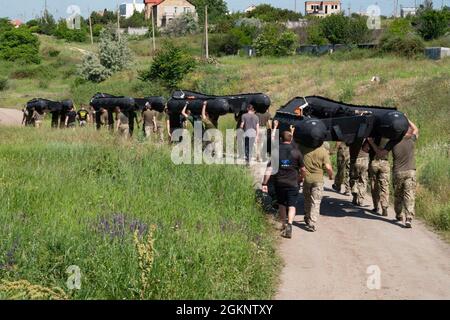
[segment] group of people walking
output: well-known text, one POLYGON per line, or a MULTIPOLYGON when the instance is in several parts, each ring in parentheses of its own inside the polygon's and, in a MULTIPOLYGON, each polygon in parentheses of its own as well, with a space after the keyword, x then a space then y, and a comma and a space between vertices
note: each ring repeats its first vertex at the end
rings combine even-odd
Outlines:
POLYGON ((281 132, 281 140, 278 172, 272 176, 272 163, 269 162, 263 182, 263 192, 268 192, 269 181, 273 183, 279 209, 279 218, 282 225, 282 237, 292 238, 292 226, 295 217, 300 185, 303 184, 304 207, 306 230, 313 232, 317 231, 317 225, 320 209, 324 182, 323 178, 325 171, 330 179, 334 180, 333 189, 337 192, 353 197, 352 202, 355 206, 364 206, 364 202, 369 186, 372 194, 373 207, 372 212, 387 217, 390 204, 390 191, 391 171, 388 153, 392 153, 393 169, 394 208, 397 221, 404 222, 406 228, 412 228, 412 223, 415 213, 416 170, 415 161, 415 143, 419 135, 419 131, 415 124, 409 121, 409 129, 403 139, 395 142, 371 138, 349 145, 341 142, 337 142, 337 172, 335 178, 330 159, 329 150, 323 145, 318 148, 308 148, 294 142, 292 131, 281 132))

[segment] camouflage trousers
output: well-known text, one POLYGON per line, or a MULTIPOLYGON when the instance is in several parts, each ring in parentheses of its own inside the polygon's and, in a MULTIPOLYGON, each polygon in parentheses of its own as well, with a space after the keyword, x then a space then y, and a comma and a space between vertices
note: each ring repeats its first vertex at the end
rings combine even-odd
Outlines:
POLYGON ((345 188, 345 192, 346 192, 350 193, 351 189, 350 188, 350 179, 349 175, 350 171, 350 160, 348 152, 342 151, 339 148, 337 155, 337 172, 335 178, 335 184, 339 190, 343 184, 345 188))
POLYGON ((416 170, 410 170, 406 171, 394 173, 394 184, 395 206, 395 212, 397 217, 401 217, 405 214, 406 219, 412 219, 415 215, 415 202, 416 180, 416 170))
POLYGON ((369 158, 359 158, 354 161, 351 161, 350 166, 350 185, 352 194, 355 196, 358 203, 362 203, 366 195, 367 191, 368 178, 368 174, 369 158))
POLYGON ((323 183, 308 183, 304 182, 303 187, 304 201, 305 223, 309 225, 313 225, 318 222, 318 217, 320 214, 320 207, 322 199, 323 187, 323 183))
POLYGON ((389 200, 390 172, 390 168, 389 161, 385 160, 374 160, 370 163, 369 172, 369 176, 371 188, 372 197, 374 208, 379 208, 380 202, 382 208, 389 208, 389 200))

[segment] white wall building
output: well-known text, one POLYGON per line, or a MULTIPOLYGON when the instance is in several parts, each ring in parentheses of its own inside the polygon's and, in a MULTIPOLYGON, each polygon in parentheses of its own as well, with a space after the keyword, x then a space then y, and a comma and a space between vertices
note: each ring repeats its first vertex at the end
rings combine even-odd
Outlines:
POLYGON ((145 8, 145 4, 143 3, 136 3, 136 1, 134 0, 133 3, 124 3, 119 6, 120 16, 126 18, 128 18, 132 16, 135 11, 140 12, 144 12, 145 8))

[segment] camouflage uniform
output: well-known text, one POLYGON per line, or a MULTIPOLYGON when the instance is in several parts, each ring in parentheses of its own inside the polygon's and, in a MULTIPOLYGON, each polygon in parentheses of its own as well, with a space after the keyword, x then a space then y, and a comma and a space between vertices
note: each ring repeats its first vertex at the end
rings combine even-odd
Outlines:
POLYGON ((381 203, 381 207, 386 210, 389 206, 389 197, 390 175, 390 165, 388 160, 380 159, 375 159, 370 162, 369 174, 371 187, 372 197, 374 208, 379 208, 379 203, 381 203))
POLYGON ((392 149, 393 157, 394 187, 395 195, 395 210, 396 216, 399 221, 403 219, 403 213, 405 216, 407 226, 411 224, 412 220, 415 215, 415 201, 416 179, 415 152, 415 146, 416 136, 406 137, 392 149))
POLYGON ((349 174, 350 168, 350 155, 348 146, 344 143, 340 143, 337 152, 337 172, 335 178, 335 185, 339 191, 342 185, 344 185, 346 193, 350 193, 351 189, 350 188, 349 174))
POLYGON ((395 208, 396 216, 400 218, 404 212, 406 220, 412 220, 415 215, 415 201, 416 179, 416 170, 410 170, 408 171, 398 172, 394 174, 395 203, 395 208))
POLYGON ((324 181, 323 183, 324 168, 330 164, 329 152, 323 147, 315 148, 308 148, 300 145, 300 150, 302 151, 304 158, 304 163, 306 172, 306 176, 303 185, 305 220, 307 227, 314 228, 320 214, 320 208, 322 197, 324 181))
POLYGON ((369 158, 369 154, 365 152, 361 149, 362 143, 356 143, 350 146, 350 183, 351 191, 353 195, 353 200, 354 204, 360 205, 362 204, 367 192, 368 176, 369 158))
POLYGON ((313 183, 309 183, 305 182, 303 185, 304 202, 305 218, 305 223, 308 225, 314 225, 317 223, 319 214, 320 214, 320 209, 322 197, 323 187, 323 183, 319 183, 317 182, 313 183))

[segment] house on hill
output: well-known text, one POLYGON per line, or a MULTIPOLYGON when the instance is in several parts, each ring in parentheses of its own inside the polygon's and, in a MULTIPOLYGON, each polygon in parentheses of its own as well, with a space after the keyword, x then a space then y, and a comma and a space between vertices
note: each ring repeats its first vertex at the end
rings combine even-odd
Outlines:
POLYGON ((186 0, 144 0, 145 8, 145 15, 146 19, 151 19, 152 12, 155 19, 155 26, 163 28, 171 21, 176 17, 182 14, 189 13, 196 14, 196 8, 190 1, 186 0))
POLYGON ((333 14, 337 14, 341 12, 341 1, 305 1, 305 14, 308 15, 312 15, 316 16, 321 17, 327 16, 333 14))

